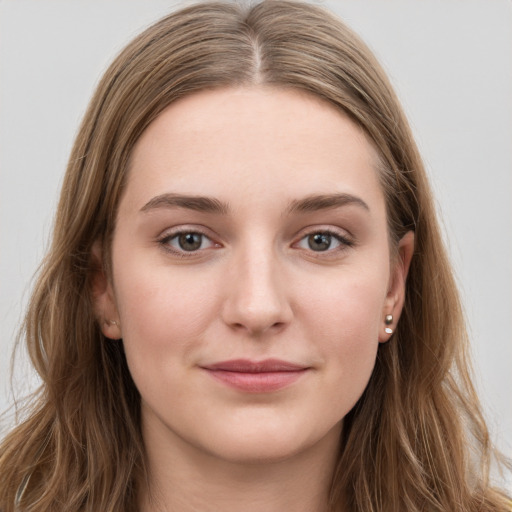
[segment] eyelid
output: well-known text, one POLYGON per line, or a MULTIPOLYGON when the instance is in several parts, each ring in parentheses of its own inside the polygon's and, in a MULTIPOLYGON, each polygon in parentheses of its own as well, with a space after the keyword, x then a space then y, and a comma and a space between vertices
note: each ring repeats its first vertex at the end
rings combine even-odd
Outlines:
POLYGON ((296 240, 291 246, 295 246, 309 236, 316 234, 327 234, 335 238, 340 244, 339 246, 332 249, 330 248, 324 251, 313 251, 312 249, 300 248, 319 257, 328 257, 333 255, 333 253, 337 253, 348 249, 356 244, 355 238, 345 230, 331 226, 325 226, 320 225, 316 226, 310 226, 304 229, 297 235, 296 240))
MULTIPOLYGON (((177 256, 185 258, 190 257, 197 257, 210 249, 223 247, 221 243, 215 240, 219 238, 213 234, 210 229, 200 225, 180 225, 164 230, 160 235, 156 237, 156 242, 167 252, 177 256), (206 248, 190 251, 181 250, 172 247, 166 242, 180 235, 180 234, 195 233, 202 235, 211 242, 211 246, 206 248)), ((315 257, 322 257, 326 258, 331 257, 356 245, 356 241, 353 235, 346 230, 334 226, 317 225, 304 228, 296 235, 295 240, 292 244, 292 248, 297 248, 315 255, 315 257), (318 233, 327 234, 333 237, 338 241, 340 245, 334 248, 330 248, 324 251, 315 251, 311 249, 301 248, 296 246, 307 237, 318 233)))
POLYGON ((210 235, 211 231, 200 225, 180 225, 173 228, 169 228, 165 230, 156 238, 156 242, 167 252, 183 258, 198 256, 208 249, 223 247, 220 243, 214 240, 214 236, 210 235), (182 234, 187 234, 192 233, 198 234, 208 239, 213 244, 209 247, 192 251, 187 251, 178 249, 169 245, 167 242, 182 234))

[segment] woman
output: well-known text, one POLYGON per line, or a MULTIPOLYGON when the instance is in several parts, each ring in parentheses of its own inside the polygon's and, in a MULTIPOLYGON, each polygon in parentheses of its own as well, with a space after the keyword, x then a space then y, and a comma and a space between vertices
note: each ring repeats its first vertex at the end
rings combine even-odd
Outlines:
POLYGON ((0 508, 5 512, 16 510, 329 510, 508 510, 506 494, 491 487, 486 476, 492 449, 467 369, 465 332, 457 293, 438 229, 428 183, 407 122, 383 72, 364 44, 337 20, 319 8, 298 3, 271 1, 246 9, 227 3, 210 3, 184 9, 161 20, 129 44, 105 74, 93 98, 73 148, 59 204, 52 246, 42 269, 26 319, 26 338, 32 358, 44 384, 28 418, 5 439, 0 452, 0 508))

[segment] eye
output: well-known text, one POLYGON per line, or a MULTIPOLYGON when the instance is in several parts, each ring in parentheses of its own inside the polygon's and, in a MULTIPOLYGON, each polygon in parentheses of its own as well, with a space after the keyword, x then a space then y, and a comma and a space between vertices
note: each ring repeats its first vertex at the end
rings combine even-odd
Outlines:
POLYGON ((205 235, 203 233, 191 231, 187 231, 174 234, 163 239, 160 243, 168 248, 177 252, 194 252, 211 247, 216 245, 205 235))
POLYGON ((298 242, 297 247, 310 250, 316 252, 324 252, 342 249, 353 245, 352 242, 338 234, 328 231, 320 231, 318 232, 310 233, 304 237, 298 242))

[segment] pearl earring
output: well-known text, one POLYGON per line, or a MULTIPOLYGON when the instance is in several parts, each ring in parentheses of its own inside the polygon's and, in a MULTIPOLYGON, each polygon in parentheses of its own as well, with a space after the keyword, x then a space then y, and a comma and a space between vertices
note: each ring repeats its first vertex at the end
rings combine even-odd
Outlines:
POLYGON ((387 327, 386 326, 385 331, 387 334, 391 334, 393 333, 393 329, 388 326, 391 325, 393 321, 393 317, 391 314, 387 314, 385 318, 385 323, 387 327))

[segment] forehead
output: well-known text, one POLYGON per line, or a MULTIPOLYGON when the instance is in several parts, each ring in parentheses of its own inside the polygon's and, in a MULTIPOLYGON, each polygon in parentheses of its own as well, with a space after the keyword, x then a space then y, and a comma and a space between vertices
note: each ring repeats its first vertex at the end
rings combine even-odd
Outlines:
POLYGON ((132 154, 125 201, 141 203, 152 196, 165 192, 212 195, 233 203, 237 195, 247 200, 278 198, 289 199, 314 193, 363 193, 368 201, 382 201, 377 172, 377 154, 362 129, 341 111, 315 96, 295 90, 266 87, 244 87, 200 92, 173 103, 147 128, 135 146, 132 154))

